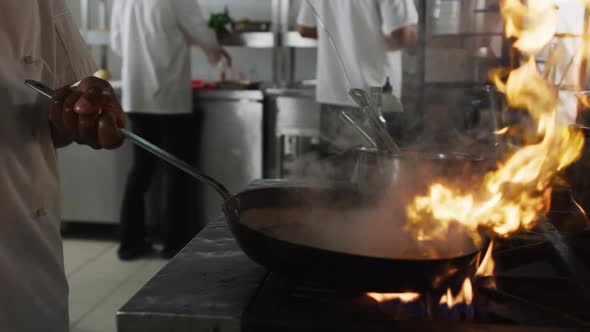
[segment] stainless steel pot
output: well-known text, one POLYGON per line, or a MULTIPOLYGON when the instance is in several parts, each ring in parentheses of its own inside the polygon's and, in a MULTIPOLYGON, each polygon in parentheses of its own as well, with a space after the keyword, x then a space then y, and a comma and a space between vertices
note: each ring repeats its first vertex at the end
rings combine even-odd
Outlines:
POLYGON ((475 185, 471 178, 484 172, 482 158, 464 153, 422 153, 403 151, 400 155, 369 148, 362 148, 356 151, 356 160, 351 176, 351 181, 357 185, 362 193, 376 197, 389 196, 393 195, 395 204, 402 208, 417 195, 425 193, 430 185, 436 181, 452 182, 458 185, 475 185))

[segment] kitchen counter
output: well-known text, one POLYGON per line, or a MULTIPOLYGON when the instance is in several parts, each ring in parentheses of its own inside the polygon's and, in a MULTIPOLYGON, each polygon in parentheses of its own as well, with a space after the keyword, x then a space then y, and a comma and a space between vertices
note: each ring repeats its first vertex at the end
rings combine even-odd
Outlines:
MULTIPOLYGON (((242 312, 266 275, 266 270, 249 259, 239 248, 221 214, 214 220, 136 294, 117 313, 118 332, 144 331, 148 332, 223 331, 239 331, 242 312)), ((268 180, 257 180, 249 188, 264 187, 285 182, 268 180)))
POLYGON ((261 89, 245 90, 194 90, 193 95, 196 101, 206 99, 244 100, 260 101, 267 97, 281 96, 286 97, 299 97, 315 99, 315 86, 287 87, 288 88, 279 87, 267 87, 263 86, 261 89))
POLYGON ((230 101, 243 100, 258 101, 262 101, 264 97, 263 91, 259 90, 193 90, 193 96, 195 101, 204 100, 223 100, 230 101))

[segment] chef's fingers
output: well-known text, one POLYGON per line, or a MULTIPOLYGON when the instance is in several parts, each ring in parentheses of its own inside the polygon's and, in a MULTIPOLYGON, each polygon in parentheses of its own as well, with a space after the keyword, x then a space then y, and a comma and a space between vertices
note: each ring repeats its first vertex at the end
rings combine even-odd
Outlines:
POLYGON ((101 148, 110 149, 114 149, 119 147, 123 144, 124 140, 123 136, 118 129, 117 123, 117 119, 115 114, 111 112, 104 112, 99 118, 97 131, 98 133, 98 144, 101 148))
POLYGON ((97 114, 92 114, 82 115, 78 114, 77 132, 79 140, 77 140, 78 143, 88 145, 95 149, 99 149, 97 130, 100 114, 96 113, 97 114))
POLYGON ((126 126, 124 114, 110 83, 104 80, 94 77, 88 77, 81 81, 77 88, 84 94, 77 106, 76 112, 79 114, 89 114, 105 112, 112 112, 115 116, 119 127, 124 127, 126 126))
POLYGON ((49 121, 50 121, 55 129, 61 134, 64 129, 63 127, 62 116, 64 104, 66 100, 71 94, 72 90, 68 88, 63 88, 58 90, 57 90, 53 98, 50 100, 48 116, 49 121))
POLYGON ((80 97, 81 97, 82 93, 78 91, 73 91, 64 102, 61 116, 64 129, 68 132, 73 140, 76 141, 80 140, 78 133, 78 116, 74 110, 75 105, 80 97))
POLYGON ((114 117, 116 121, 117 127, 122 128, 126 128, 126 121, 124 113, 120 104, 115 96, 105 95, 104 94, 102 111, 107 113, 111 113, 114 117))
POLYGON ((232 58, 230 54, 224 49, 221 51, 222 61, 225 61, 227 66, 230 67, 232 67, 232 58))
POLYGON ((73 108, 78 117, 78 131, 79 139, 78 143, 88 145, 96 149, 100 148, 98 141, 97 131, 99 118, 102 111, 102 104, 103 97, 101 88, 95 87, 87 87, 84 89, 79 86, 76 89, 81 93, 73 108))
POLYGON ((80 139, 80 143, 89 145, 96 149, 103 148, 107 148, 111 149, 120 146, 123 142, 123 138, 116 127, 124 127, 125 123, 124 114, 111 86, 107 81, 94 77, 89 77, 82 80, 76 88, 81 94, 75 105, 74 110, 78 118, 78 132, 80 139))
POLYGON ((111 94, 114 95, 114 92, 109 82, 93 76, 92 76, 85 78, 81 81, 77 87, 79 89, 84 93, 91 89, 97 88, 107 94, 111 94))
POLYGON ((92 87, 85 89, 81 89, 79 86, 78 89, 82 94, 75 106, 75 111, 79 116, 86 115, 96 115, 100 114, 102 107, 104 97, 102 89, 97 87, 92 87))

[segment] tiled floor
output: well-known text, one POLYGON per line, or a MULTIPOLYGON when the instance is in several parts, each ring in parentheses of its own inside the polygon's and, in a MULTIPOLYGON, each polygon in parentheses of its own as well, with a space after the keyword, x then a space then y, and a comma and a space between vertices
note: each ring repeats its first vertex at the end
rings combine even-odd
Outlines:
POLYGON ((131 262, 121 262, 116 256, 117 243, 104 240, 92 240, 64 239, 64 245, 65 267, 70 286, 70 324, 72 332, 116 332, 115 314, 117 310, 128 300, 158 271, 165 265, 167 261, 154 257, 131 262))

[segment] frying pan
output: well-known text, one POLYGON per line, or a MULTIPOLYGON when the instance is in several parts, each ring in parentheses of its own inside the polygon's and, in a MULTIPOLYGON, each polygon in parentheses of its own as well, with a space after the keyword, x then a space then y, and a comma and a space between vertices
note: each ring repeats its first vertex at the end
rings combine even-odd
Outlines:
MULTIPOLYGON (((416 291, 440 289, 462 282, 463 277, 473 274, 480 260, 482 246, 473 246, 466 250, 448 253, 440 257, 401 258, 381 252, 373 255, 371 246, 374 239, 364 239, 362 232, 369 231, 375 234, 391 232, 392 243, 403 240, 396 229, 372 229, 370 221, 348 220, 350 214, 365 209, 371 212, 375 203, 373 199, 368 199, 356 186, 344 184, 326 186, 290 185, 281 181, 279 186, 254 189, 232 194, 220 183, 126 129, 119 129, 131 142, 161 158, 196 178, 212 186, 225 199, 222 208, 231 230, 240 247, 251 259, 270 270, 287 276, 337 287, 355 288, 365 291, 387 292, 416 291), (329 221, 333 223, 329 231, 336 231, 333 237, 318 237, 313 228, 326 226, 329 221), (336 216, 332 218, 314 218, 314 211, 326 211, 336 216), (370 247, 359 250, 348 242, 359 240, 370 247), (306 240, 306 234, 317 237, 313 243, 306 240), (304 231, 311 226, 311 233, 304 231), (277 212, 268 216, 269 211, 277 212), (336 234, 344 234, 343 238, 336 234)), ((53 96, 53 91, 37 82, 28 81, 27 85, 49 97, 53 96)), ((379 241, 387 247, 388 241, 379 241)))

